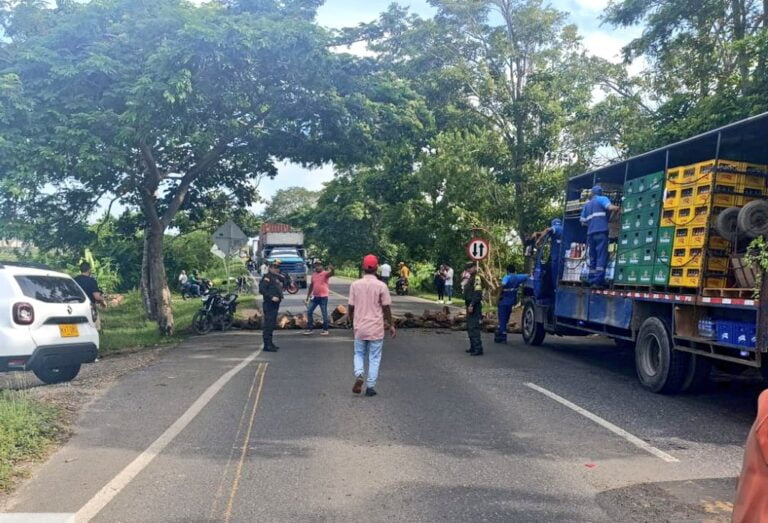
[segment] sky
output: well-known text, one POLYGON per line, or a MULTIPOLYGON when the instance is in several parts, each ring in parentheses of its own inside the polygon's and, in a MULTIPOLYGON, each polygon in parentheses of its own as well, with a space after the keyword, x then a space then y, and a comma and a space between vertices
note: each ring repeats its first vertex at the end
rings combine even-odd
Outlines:
MULTIPOLYGON (((549 5, 568 14, 570 23, 576 24, 583 39, 585 47, 593 54, 612 61, 619 61, 620 49, 633 38, 639 35, 639 29, 618 29, 601 25, 600 17, 609 0, 550 0, 549 5)), ((391 4, 393 0, 327 0, 318 12, 318 24, 334 28, 348 27, 373 20, 391 4)), ((263 180, 259 187, 262 198, 269 199, 277 190, 295 186, 301 186, 313 190, 322 189, 324 183, 330 181, 333 176, 333 168, 329 165, 317 170, 308 170, 294 164, 284 163, 280 167, 278 176, 273 180, 263 180)), ((426 18, 434 13, 434 9, 424 0, 396 0, 400 5, 409 7, 411 11, 426 18)), ((254 207, 255 212, 262 211, 265 205, 261 204, 254 207)), ((352 49, 352 51, 362 52, 362 49, 352 49)))

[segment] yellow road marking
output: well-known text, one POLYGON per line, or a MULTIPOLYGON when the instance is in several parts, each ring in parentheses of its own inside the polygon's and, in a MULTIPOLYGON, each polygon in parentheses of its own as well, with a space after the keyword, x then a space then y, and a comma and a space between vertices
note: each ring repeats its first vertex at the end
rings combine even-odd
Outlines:
POLYGON ((257 410, 262 393, 266 371, 269 363, 264 363, 261 369, 259 384, 253 406, 247 432, 244 441, 239 462, 236 471, 229 498, 228 506, 224 515, 224 519, 225 523, 229 523, 231 519, 235 498, 238 490, 244 464, 248 449, 255 418, 257 410))
POLYGON ((259 363, 256 368, 247 399, 244 403, 236 434, 234 438, 234 443, 228 457, 222 477, 214 498, 209 515, 209 519, 213 521, 219 502, 231 465, 244 424, 249 405, 258 381, 259 374, 263 367, 264 363, 259 363))

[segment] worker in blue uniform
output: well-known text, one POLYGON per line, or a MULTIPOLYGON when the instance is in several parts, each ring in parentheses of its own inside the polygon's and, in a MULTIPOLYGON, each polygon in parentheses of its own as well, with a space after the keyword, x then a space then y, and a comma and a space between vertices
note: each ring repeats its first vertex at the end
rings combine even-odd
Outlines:
POLYGON ((589 271, 588 284, 595 287, 601 287, 605 285, 605 274, 608 261, 609 229, 609 216, 611 212, 620 210, 618 206, 612 204, 608 197, 603 195, 603 191, 601 185, 595 185, 591 191, 591 197, 582 210, 580 221, 582 225, 587 227, 587 232, 589 259, 589 271))
POLYGON ((559 274, 560 260, 562 256, 562 237, 563 229, 562 222, 559 218, 555 218, 551 222, 550 226, 540 233, 536 233, 540 238, 537 246, 543 244, 548 238, 550 242, 550 251, 549 266, 553 290, 557 287, 559 274))
POLYGON ((507 274, 502 278, 501 282, 502 290, 498 305, 498 316, 499 324, 496 332, 494 341, 497 343, 506 343, 507 339, 507 328, 512 311, 517 302, 518 287, 528 280, 528 275, 522 274, 516 274, 516 267, 511 263, 507 268, 507 274))

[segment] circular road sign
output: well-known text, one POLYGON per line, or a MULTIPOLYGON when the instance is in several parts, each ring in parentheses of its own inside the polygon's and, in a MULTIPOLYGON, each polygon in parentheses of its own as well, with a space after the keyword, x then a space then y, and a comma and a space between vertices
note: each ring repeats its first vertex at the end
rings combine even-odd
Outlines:
POLYGON ((488 241, 482 238, 473 238, 467 245, 467 251, 470 259, 477 261, 484 260, 489 256, 490 252, 490 245, 488 241))

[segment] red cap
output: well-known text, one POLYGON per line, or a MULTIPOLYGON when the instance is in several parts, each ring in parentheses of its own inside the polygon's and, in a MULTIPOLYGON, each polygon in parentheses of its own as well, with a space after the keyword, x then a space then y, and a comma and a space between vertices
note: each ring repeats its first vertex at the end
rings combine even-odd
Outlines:
POLYGON ((363 269, 374 270, 378 268, 379 261, 377 257, 373 254, 369 254, 364 257, 363 262, 363 269))

